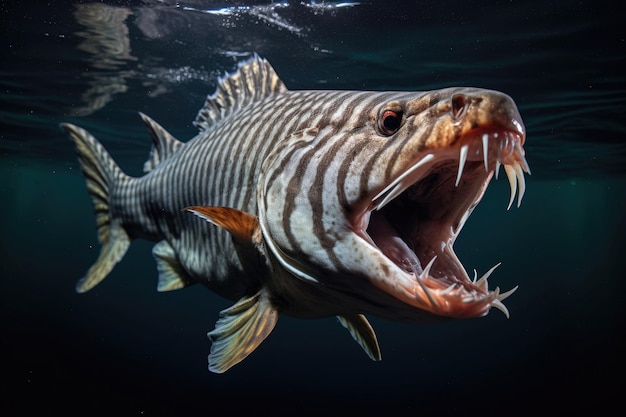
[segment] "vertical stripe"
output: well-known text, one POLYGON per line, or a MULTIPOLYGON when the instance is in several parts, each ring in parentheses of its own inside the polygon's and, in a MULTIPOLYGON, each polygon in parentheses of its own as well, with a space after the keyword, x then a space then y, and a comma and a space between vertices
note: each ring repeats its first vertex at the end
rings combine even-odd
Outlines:
MULTIPOLYGON (((132 180, 122 192, 124 220, 132 228, 145 231, 151 238, 167 240, 174 248, 186 270, 193 276, 202 280, 226 281, 228 273, 241 268, 230 237, 226 232, 188 213, 180 212, 184 207, 192 205, 226 206, 257 214, 257 194, 262 167, 269 166, 272 170, 263 174, 265 189, 279 189, 284 197, 271 215, 278 220, 287 251, 299 252, 303 246, 321 248, 316 253, 325 255, 332 269, 341 269, 341 260, 333 250, 333 216, 342 216, 362 190, 368 189, 374 167, 380 166, 383 155, 389 154, 389 162, 402 153, 415 131, 386 141, 376 133, 378 108, 391 100, 406 101, 417 96, 409 93, 379 93, 332 91, 306 91, 275 94, 256 101, 244 101, 233 99, 235 92, 248 95, 262 94, 249 89, 258 81, 264 91, 279 87, 274 77, 262 78, 262 71, 254 81, 248 73, 236 80, 226 79, 220 85, 220 100, 211 102, 199 113, 201 133, 169 155, 142 178, 132 180), (306 241, 293 229, 293 221, 309 218, 308 224, 298 224, 298 232, 307 231, 306 241), (307 132, 316 132, 316 136, 303 140, 307 132), (241 106, 237 112, 223 106, 241 106), (224 115, 221 121, 216 120, 216 111, 224 115), (270 156, 280 158, 268 166, 270 156)), ((264 207, 271 203, 265 194, 264 207)), ((391 175, 391 166, 385 176, 391 175)))

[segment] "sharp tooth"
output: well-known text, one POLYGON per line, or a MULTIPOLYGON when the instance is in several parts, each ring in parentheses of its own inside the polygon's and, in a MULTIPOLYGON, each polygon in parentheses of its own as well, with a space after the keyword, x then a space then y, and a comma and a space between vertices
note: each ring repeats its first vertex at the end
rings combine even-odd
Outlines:
POLYGON ((500 301, 500 300, 496 299, 492 301, 491 306, 496 308, 505 314, 505 315, 508 320, 509 316, 509 312, 505 305, 500 301))
POLYGON ((437 257, 438 256, 434 256, 428 264, 427 264, 422 273, 420 276, 420 278, 425 278, 429 276, 429 274, 430 270, 434 263, 437 257))
POLYGON ((474 295, 470 295, 462 298, 461 301, 464 303, 469 303, 476 300, 475 296, 474 295))
POLYGON ((501 164, 500 159, 497 159, 496 163, 495 172, 495 176, 496 180, 498 179, 498 175, 500 170, 501 164))
POLYGON ((436 300, 431 293, 431 292, 422 281, 421 278, 418 278, 417 281, 420 286, 425 294, 429 300, 431 306, 438 308, 440 306, 439 305, 436 300))
POLYGON ((435 256, 428 264, 424 270, 421 275, 416 275, 416 280, 418 284, 422 289, 425 294, 429 300, 430 304, 435 308, 439 308, 439 304, 433 296, 430 289, 424 284, 423 280, 427 277, 432 266, 437 257, 435 256))
POLYGON ((524 156, 524 152, 523 149, 519 143, 516 143, 515 147, 519 157, 521 158, 519 162, 522 166, 523 170, 530 175, 531 175, 530 169, 528 164, 524 156))
POLYGON ((512 289, 504 293, 500 294, 499 289, 500 288, 496 288, 493 292, 495 299, 491 302, 491 306, 496 308, 504 313, 507 318, 509 318, 509 312, 505 305, 501 302, 508 297, 517 290, 517 286, 512 289))
POLYGON ((463 171, 464 165, 466 161, 469 145, 463 145, 460 150, 459 161, 459 165, 457 177, 456 179, 455 186, 458 186, 463 171))
POLYGON ((439 291, 439 295, 442 296, 444 296, 451 292, 455 288, 457 284, 455 283, 454 283, 450 285, 450 286, 443 290, 439 291))
POLYGON ((524 171, 530 175, 531 175, 531 172, 528 164, 525 158, 526 157, 522 157, 520 161, 521 164, 524 171))
POLYGON ((478 276, 477 278, 477 271, 476 269, 472 270, 474 271, 474 275, 472 283, 473 282, 475 284, 477 280, 478 276))
POLYGON ((484 133, 482 137, 483 151, 483 155, 484 161, 485 171, 488 172, 488 150, 489 138, 488 134, 484 133))
POLYGON ((375 201, 383 197, 387 193, 388 193, 381 202, 377 205, 376 209, 379 210, 383 207, 390 201, 394 199, 398 195, 403 192, 406 187, 403 181, 404 179, 420 167, 434 158, 434 154, 428 154, 418 161, 410 168, 401 175, 394 181, 386 187, 374 197, 372 201, 375 201))
POLYGON ((376 210, 380 210, 381 209, 387 204, 400 194, 401 194, 402 190, 402 184, 401 182, 396 184, 392 191, 389 192, 381 202, 377 205, 376 210))
POLYGON ((481 277, 477 282, 475 282, 476 286, 482 286, 484 290, 488 290, 488 285, 487 281, 488 277, 492 274, 495 269, 501 265, 501 263, 498 263, 495 265, 484 274, 481 277))
POLYGON ((502 301, 507 298, 512 294, 518 289, 518 286, 515 286, 515 287, 508 291, 504 293, 498 294, 497 299, 498 301, 502 301))
POLYGON ((518 186, 519 190, 518 195, 518 200, 517 207, 519 208, 521 204, 523 196, 525 192, 525 180, 522 168, 518 162, 515 162, 514 167, 516 171, 518 186))
POLYGON ((517 189, 517 176, 515 168, 511 165, 504 165, 505 171, 509 181, 511 193, 509 203, 507 207, 507 210, 509 210, 514 200, 517 189))

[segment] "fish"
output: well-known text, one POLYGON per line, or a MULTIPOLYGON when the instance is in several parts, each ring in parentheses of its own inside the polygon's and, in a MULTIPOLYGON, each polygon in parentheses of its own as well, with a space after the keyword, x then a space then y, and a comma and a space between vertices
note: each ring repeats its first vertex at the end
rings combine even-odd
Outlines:
POLYGON ((473 87, 451 87, 429 91, 288 90, 268 61, 255 54, 218 79, 217 89, 207 99, 194 120, 198 135, 183 143, 147 115, 139 113, 152 138, 152 147, 142 176, 132 177, 123 172, 98 140, 83 128, 66 122, 60 125, 72 139, 95 211, 100 250, 98 258, 75 286, 80 294, 98 285, 124 256, 132 240, 140 238, 155 242, 152 252, 158 269, 157 291, 171 291, 199 283, 234 304, 220 312, 214 329, 207 334, 211 344, 207 368, 221 374, 248 357, 270 335, 280 315, 309 319, 335 316, 371 359, 382 360, 379 342, 367 316, 412 323, 483 317, 494 307, 509 316, 503 301, 518 288, 502 292, 487 283, 498 264, 481 275, 470 276, 453 250, 454 242, 494 176, 504 167, 511 191, 507 210, 516 202, 519 207, 526 189, 525 174, 531 174, 523 149, 527 132, 513 98, 501 92, 473 87))

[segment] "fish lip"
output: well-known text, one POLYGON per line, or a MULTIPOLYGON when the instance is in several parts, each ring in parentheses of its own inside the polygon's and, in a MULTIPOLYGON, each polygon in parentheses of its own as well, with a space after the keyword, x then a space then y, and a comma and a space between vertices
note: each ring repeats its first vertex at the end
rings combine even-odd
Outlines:
POLYGON ((472 280, 453 250, 453 244, 474 207, 479 203, 490 181, 501 165, 505 167, 511 188, 511 205, 515 192, 514 188, 520 187, 519 204, 525 188, 523 172, 530 173, 522 146, 525 140, 524 126, 519 121, 513 130, 496 126, 472 130, 462 136, 450 147, 422 152, 408 168, 397 176, 369 199, 369 204, 352 219, 353 230, 361 239, 384 255, 389 262, 385 269, 391 271, 387 277, 375 277, 373 282, 379 289, 398 297, 409 304, 438 315, 454 317, 478 317, 487 314, 491 307, 499 308, 508 318, 508 312, 502 301, 515 290, 500 295, 499 288, 489 291, 487 279, 495 267, 489 270, 479 279, 476 272, 472 280), (449 205, 459 205, 439 220, 426 216, 426 220, 408 216, 400 216, 399 203, 409 204, 409 211, 420 207, 411 205, 408 194, 415 192, 414 201, 428 191, 432 192, 434 197, 443 195, 440 189, 459 196, 450 198, 449 205), (384 249, 383 237, 370 233, 374 224, 381 221, 379 216, 391 225, 396 234, 419 260, 411 265, 411 255, 408 263, 403 263, 389 255, 391 251, 384 249), (446 177, 439 186, 420 188, 434 172, 446 177), (408 220, 410 232, 403 230, 401 218, 408 220), (396 293, 394 289, 399 287, 403 290, 396 293), (399 281, 392 285, 391 280, 399 281))

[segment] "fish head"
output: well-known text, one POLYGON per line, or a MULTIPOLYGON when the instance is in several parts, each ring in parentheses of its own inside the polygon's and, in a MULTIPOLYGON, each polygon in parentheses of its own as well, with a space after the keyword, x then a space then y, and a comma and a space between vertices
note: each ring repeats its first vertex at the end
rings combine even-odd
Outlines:
POLYGON ((516 105, 508 95, 499 92, 474 88, 449 88, 430 92, 408 93, 374 93, 356 104, 334 107, 339 116, 322 118, 325 122, 295 132, 266 164, 259 190, 259 218, 264 237, 271 253, 290 274, 310 283, 360 301, 359 310, 395 319, 423 319, 424 312, 438 316, 464 318, 485 316, 493 306, 509 315, 502 300, 512 293, 489 289, 487 279, 495 267, 480 277, 470 277, 453 250, 453 245, 465 222, 482 197, 493 176, 503 165, 511 187, 510 207, 516 195, 519 206, 525 189, 524 172, 530 173, 524 151, 525 129, 516 105))

